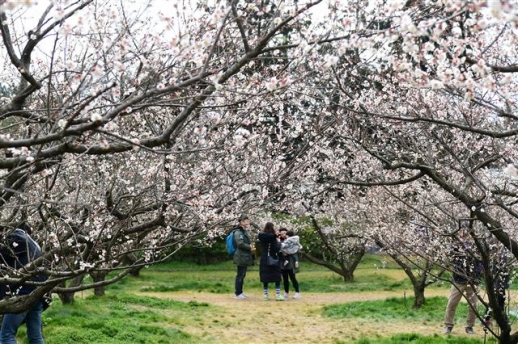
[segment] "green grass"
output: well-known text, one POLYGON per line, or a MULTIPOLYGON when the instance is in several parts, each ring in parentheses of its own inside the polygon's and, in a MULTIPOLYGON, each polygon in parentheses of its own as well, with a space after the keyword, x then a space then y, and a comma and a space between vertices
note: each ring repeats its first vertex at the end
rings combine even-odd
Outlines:
MULTIPOLYGON (((357 302, 342 304, 331 305, 323 307, 323 314, 331 318, 347 318, 364 319, 377 324, 381 324, 400 323, 402 319, 410 324, 415 323, 428 324, 432 326, 443 323, 445 307, 447 303, 447 298, 443 297, 432 297, 426 298, 426 302, 419 311, 412 308, 414 299, 412 297, 406 298, 402 298, 388 298, 384 300, 357 302)), ((363 338, 354 344, 398 344, 402 343, 425 344, 440 344, 447 343, 470 344, 481 343, 480 339, 471 339, 455 335, 445 336, 433 335, 435 336, 424 336, 414 333, 405 333, 389 338, 363 338)), ((463 324, 468 307, 466 303, 460 303, 456 312, 456 322, 463 324)), ((487 343, 496 343, 489 335, 487 343)))
POLYGON ((376 291, 389 291, 412 288, 409 280, 394 277, 391 270, 358 270, 355 275, 355 280, 351 282, 344 282, 343 278, 333 273, 328 272, 324 273, 317 271, 309 271, 301 275, 301 283, 304 283, 304 289, 312 292, 353 292, 376 291))
MULTIPOLYGON (((448 336, 446 337, 437 335, 431 336, 422 336, 418 334, 401 334, 388 338, 364 339, 359 340, 354 344, 403 344, 407 343, 416 344, 479 344, 482 342, 477 339, 466 338, 460 337, 452 337, 448 336)), ((342 344, 337 342, 336 344, 342 344)))
MULTIPOLYGON (((43 314, 44 325, 45 343, 49 344, 108 343, 112 344, 155 343, 201 343, 200 338, 195 337, 181 330, 184 323, 182 319, 190 320, 199 318, 213 316, 218 309, 205 303, 190 302, 186 303, 150 297, 143 297, 124 293, 122 294, 108 295, 101 297, 88 297, 84 299, 77 298, 73 304, 66 305, 56 302, 43 314)), ((26 343, 25 327, 21 326, 18 337, 19 343, 26 343)))
MULTIPOLYGON (((394 297, 383 300, 360 302, 355 302, 326 306, 323 309, 323 314, 329 317, 336 318, 364 318, 377 321, 390 322, 394 320, 400 321, 401 319, 405 319, 421 322, 433 322, 440 323, 444 316, 445 305, 448 299, 441 297, 432 297, 426 298, 426 302, 419 311, 412 308, 414 297, 402 298, 392 298, 394 297)), ((458 307, 457 312, 462 315, 466 314, 467 304, 461 303, 458 307)))
MULTIPOLYGON (((128 277, 117 283, 106 288, 106 296, 93 298, 92 291, 79 293, 73 304, 64 305, 57 299, 44 314, 44 332, 47 344, 71 344, 94 343, 98 344, 169 343, 219 343, 217 338, 212 337, 209 329, 212 322, 221 316, 221 308, 206 303, 173 301, 166 298, 158 298, 138 295, 142 292, 162 293, 177 291, 207 292, 217 294, 232 294, 235 267, 231 261, 206 266, 200 266, 182 262, 173 262, 144 269, 139 277, 128 277), (188 331, 189 325, 203 330, 194 334, 188 331)), ((425 304, 421 310, 413 310, 412 288, 404 273, 396 268, 377 269, 376 264, 380 262, 380 257, 367 257, 355 274, 355 281, 345 283, 342 277, 321 267, 303 261, 298 278, 303 292, 332 293, 374 291, 401 291, 401 297, 382 300, 329 305, 322 308, 322 314, 331 319, 364 319, 376 325, 393 322, 417 322, 438 326, 442 323, 447 300, 443 297, 427 297, 425 304)), ((433 344, 453 343, 466 344, 483 343, 478 339, 455 336, 426 336, 410 333, 403 333, 392 337, 361 338, 353 344, 394 344, 399 343, 433 344)), ((252 294, 259 294, 263 291, 258 276, 258 267, 253 265, 248 272, 244 287, 252 294)), ((463 323, 467 305, 461 302, 457 311, 459 323, 463 323)), ((17 338, 19 343, 27 343, 25 329, 22 325, 17 338)), ((450 286, 443 282, 441 288, 450 286)))
MULTIPOLYGON (((235 267, 230 260, 208 266, 199 266, 181 262, 172 262, 144 270, 141 276, 135 279, 126 279, 121 283, 108 287, 108 289, 131 290, 145 292, 201 291, 222 294, 232 293, 234 287, 230 282, 235 276, 235 267)), ((343 278, 337 274, 314 264, 303 262, 301 266, 299 282, 301 283, 301 288, 308 292, 356 292, 381 290, 388 291, 411 288, 410 280, 401 275, 401 270, 395 269, 376 269, 371 267, 374 259, 370 258, 366 264, 367 268, 363 265, 355 272, 355 282, 344 282, 343 278)), ((258 266, 254 265, 247 271, 246 285, 248 289, 260 291, 262 287, 258 279, 258 266)))
POLYGON ((193 270, 189 271, 183 270, 179 270, 169 271, 148 269, 139 276, 125 279, 123 283, 118 283, 107 288, 108 291, 119 290, 138 292, 162 292, 185 291, 200 291, 222 294, 226 293, 229 294, 233 292, 233 284, 229 283, 235 276, 235 271, 225 270, 216 271, 208 270, 193 270))

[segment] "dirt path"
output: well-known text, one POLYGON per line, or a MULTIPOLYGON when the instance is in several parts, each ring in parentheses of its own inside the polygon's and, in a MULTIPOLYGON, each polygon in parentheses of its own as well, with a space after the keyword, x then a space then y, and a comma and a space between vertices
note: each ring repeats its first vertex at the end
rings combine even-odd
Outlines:
MULTIPOLYGON (((362 319, 332 319, 322 316, 321 311, 322 306, 330 304, 366 300, 384 299, 388 297, 402 297, 402 292, 393 292, 331 293, 305 293, 301 299, 290 299, 284 302, 264 301, 261 295, 251 295, 245 300, 235 300, 233 296, 200 292, 144 293, 150 296, 165 297, 175 300, 188 302, 192 301, 208 303, 219 307, 223 310, 217 319, 206 319, 202 324, 193 324, 183 328, 185 331, 207 339, 207 342, 218 343, 280 343, 284 344, 301 343, 350 343, 363 337, 373 338, 389 336, 393 334, 414 332, 427 335, 442 334, 442 323, 399 323, 388 324, 362 319)), ((429 290, 425 296, 447 296, 448 290, 429 290)), ((475 338, 483 339, 484 334, 481 328, 477 326, 475 338)))

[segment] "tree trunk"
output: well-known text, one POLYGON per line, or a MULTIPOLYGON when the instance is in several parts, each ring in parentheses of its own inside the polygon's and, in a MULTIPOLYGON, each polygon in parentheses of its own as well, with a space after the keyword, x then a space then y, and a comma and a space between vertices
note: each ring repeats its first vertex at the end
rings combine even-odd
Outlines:
MULTIPOLYGON (((66 292, 64 293, 57 293, 60 299, 63 304, 71 304, 74 302, 75 292, 66 292)), ((83 275, 77 276, 73 278, 68 287, 75 287, 79 286, 84 278, 84 273, 83 275)), ((65 282, 63 282, 59 285, 62 287, 67 287, 65 282)))
POLYGON ((339 267, 335 266, 333 263, 319 259, 305 252, 300 253, 308 260, 311 262, 319 265, 325 267, 341 276, 346 282, 350 282, 354 280, 354 268, 351 269, 347 268, 345 264, 341 263, 339 267))
MULTIPOLYGON (((99 272, 100 271, 94 271, 89 273, 95 283, 104 281, 107 275, 107 272, 103 271, 99 272)), ((105 294, 105 287, 103 286, 99 286, 94 288, 94 295, 97 296, 104 296, 105 294)))
POLYGON ((352 270, 343 270, 342 276, 345 282, 353 282, 354 280, 354 271, 352 270))
MULTIPOLYGON (((388 251, 389 256, 401 267, 410 280, 413 286, 414 294, 414 298, 413 309, 420 309, 425 302, 425 296, 424 292, 427 285, 427 277, 433 267, 433 265, 430 261, 426 261, 424 265, 421 268, 421 275, 417 276, 413 273, 411 264, 405 260, 400 258, 397 253, 395 253, 388 251)), ((386 248, 386 246, 381 240, 375 239, 377 245, 382 248, 386 248)), ((443 274, 441 271, 439 275, 443 274)))
POLYGON ((132 267, 130 271, 130 275, 134 277, 138 277, 140 276, 140 272, 143 268, 143 266, 139 266, 135 267, 132 267))
POLYGON ((512 334, 511 335, 510 331, 502 331, 498 337, 498 343, 501 344, 518 344, 518 333, 516 332, 512 334))
POLYGON ((60 299, 63 304, 72 304, 74 301, 74 297, 75 293, 71 292, 72 293, 58 293, 58 295, 60 299))
POLYGON ((365 246, 363 246, 358 248, 358 250, 356 254, 351 256, 350 259, 351 259, 349 263, 345 267, 342 263, 341 266, 343 267, 344 275, 344 281, 347 282, 353 282, 354 280, 354 272, 360 263, 365 254, 365 246))
POLYGON ((413 309, 420 309, 425 302, 425 287, 422 285, 414 285, 414 300, 413 309))
MULTIPOLYGON (((133 254, 128 254, 123 257, 123 262, 129 266, 130 266, 136 263, 138 259, 137 255, 133 254)), ((130 275, 137 277, 140 275, 140 270, 145 266, 139 265, 131 267, 130 271, 130 275)))

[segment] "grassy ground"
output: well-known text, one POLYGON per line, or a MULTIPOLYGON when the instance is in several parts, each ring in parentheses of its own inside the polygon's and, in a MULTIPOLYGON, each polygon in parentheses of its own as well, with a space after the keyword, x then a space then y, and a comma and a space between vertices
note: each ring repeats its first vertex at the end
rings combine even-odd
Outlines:
MULTIPOLYGON (((78 294, 74 305, 63 305, 57 300, 44 314, 46 344, 115 343, 272 343, 352 343, 356 344, 437 343, 484 343, 484 332, 480 326, 476 326, 477 335, 469 336, 462 332, 466 308, 465 304, 460 304, 456 319, 457 325, 452 336, 442 336, 442 322, 449 286, 437 285, 426 292, 427 302, 421 311, 412 310, 412 288, 400 269, 376 269, 376 260, 371 258, 363 263, 356 273, 356 282, 346 283, 337 275, 321 268, 304 263, 298 277, 301 287, 302 299, 283 302, 262 301, 262 290, 256 266, 251 268, 245 280, 245 291, 250 297, 245 301, 233 300, 233 282, 236 270, 230 262, 204 267, 175 263, 144 269, 139 278, 128 278, 108 288, 105 297, 93 297, 89 291, 78 294)), ((20 343, 25 343, 25 329, 21 329, 18 338, 20 343)))

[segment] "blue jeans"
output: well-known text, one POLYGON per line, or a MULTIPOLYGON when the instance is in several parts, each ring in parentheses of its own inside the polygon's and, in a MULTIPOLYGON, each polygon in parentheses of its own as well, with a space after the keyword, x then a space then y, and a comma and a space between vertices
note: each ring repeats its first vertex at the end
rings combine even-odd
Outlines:
POLYGON ((0 332, 0 344, 16 344, 15 337, 19 327, 25 320, 27 328, 27 336, 30 344, 43 344, 42 325, 42 319, 43 305, 41 300, 28 310, 20 313, 10 313, 4 314, 2 325, 0 332))

